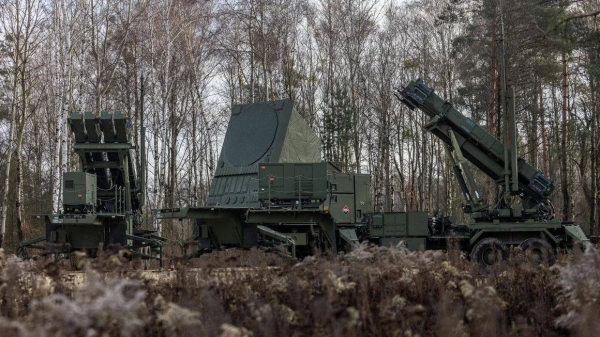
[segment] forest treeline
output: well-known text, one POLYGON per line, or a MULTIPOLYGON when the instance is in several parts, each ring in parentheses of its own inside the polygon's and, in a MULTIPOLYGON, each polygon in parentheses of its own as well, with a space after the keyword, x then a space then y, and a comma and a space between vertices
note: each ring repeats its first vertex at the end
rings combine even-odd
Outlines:
MULTIPOLYGON (((233 104, 289 98, 296 102, 297 110, 322 137, 323 159, 343 162, 347 169, 372 174, 375 210, 441 210, 460 215, 461 195, 440 141, 422 129, 428 118, 418 111, 410 111, 394 98, 393 89, 419 77, 463 112, 500 139, 502 116, 500 105, 500 29, 503 22, 507 81, 516 91, 520 155, 555 181, 556 190, 552 197, 559 218, 576 221, 598 233, 600 162, 600 0, 220 0, 4 0, 0 2, 0 220, 6 224, 8 246, 42 231, 42 225, 32 220, 30 215, 61 211, 61 173, 77 169, 78 160, 73 151, 66 119, 70 111, 121 111, 130 118, 134 144, 140 144, 140 76, 145 78, 146 95, 143 109, 148 151, 148 209, 185 205, 201 205, 206 198, 230 111, 233 104)), ((485 189, 488 204, 495 204, 496 183, 477 173, 477 182, 485 189)), ((175 228, 165 229, 165 234, 177 240, 181 234, 175 228)))

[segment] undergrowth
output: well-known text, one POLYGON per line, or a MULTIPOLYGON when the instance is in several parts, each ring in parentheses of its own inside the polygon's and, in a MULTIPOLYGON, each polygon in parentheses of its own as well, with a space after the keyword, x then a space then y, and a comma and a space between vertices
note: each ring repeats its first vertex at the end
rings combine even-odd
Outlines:
POLYGON ((64 261, 24 261, 12 256, 0 256, 0 336, 323 336, 553 336, 566 335, 593 336, 600 328, 600 253, 593 249, 575 256, 561 256, 554 267, 538 265, 517 254, 495 269, 484 270, 470 262, 459 251, 411 253, 403 249, 362 246, 349 254, 315 256, 296 261, 255 250, 217 252, 197 260, 171 259, 168 264, 175 270, 159 272, 144 272, 134 267, 124 254, 102 256, 94 260, 82 260, 83 273, 70 273, 64 261))

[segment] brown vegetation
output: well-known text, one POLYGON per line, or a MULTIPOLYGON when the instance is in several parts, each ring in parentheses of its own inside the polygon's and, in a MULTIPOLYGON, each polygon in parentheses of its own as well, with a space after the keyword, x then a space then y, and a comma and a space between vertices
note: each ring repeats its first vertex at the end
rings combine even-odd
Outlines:
POLYGON ((599 328, 600 272, 600 253, 594 250, 578 256, 562 256, 554 267, 534 265, 524 256, 515 256, 494 270, 483 270, 469 262, 459 252, 434 252, 412 253, 397 249, 363 247, 353 253, 342 256, 309 257, 299 263, 257 251, 234 251, 208 255, 199 260, 202 269, 189 267, 187 261, 177 261, 177 270, 151 274, 132 269, 131 264, 116 256, 106 257, 87 263, 84 274, 86 281, 82 286, 74 286, 62 262, 23 261, 11 256, 2 258, 0 289, 0 335, 47 336, 162 335, 225 336, 414 336, 418 335, 471 336, 591 335, 599 328), (238 267, 255 266, 254 271, 224 272, 215 266, 238 267))

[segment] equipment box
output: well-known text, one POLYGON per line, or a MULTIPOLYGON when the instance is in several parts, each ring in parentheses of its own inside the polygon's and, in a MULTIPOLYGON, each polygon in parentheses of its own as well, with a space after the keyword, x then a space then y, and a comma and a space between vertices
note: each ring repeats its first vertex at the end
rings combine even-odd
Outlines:
POLYGON ((428 214, 425 212, 407 212, 408 235, 412 237, 424 237, 429 235, 428 222, 428 214))
POLYGON ((65 172, 63 175, 63 201, 64 205, 74 206, 78 205, 95 206, 97 198, 96 175, 83 172, 65 172))
POLYGON ((426 212, 385 212, 387 213, 373 214, 371 230, 371 236, 376 237, 427 237, 429 233, 428 228, 428 217, 426 212))

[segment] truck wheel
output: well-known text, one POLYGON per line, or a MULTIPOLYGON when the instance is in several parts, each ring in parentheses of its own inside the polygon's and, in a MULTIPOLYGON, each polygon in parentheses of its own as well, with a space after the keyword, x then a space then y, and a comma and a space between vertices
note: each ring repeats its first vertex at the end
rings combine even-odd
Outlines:
POLYGON ((555 261, 555 253, 553 247, 545 239, 535 237, 524 240, 519 246, 522 251, 526 253, 530 252, 532 259, 537 262, 546 262, 551 266, 555 261))
POLYGON ((485 238, 478 242, 474 247, 470 255, 472 261, 477 263, 484 267, 489 267, 497 264, 503 260, 506 260, 509 256, 509 252, 508 248, 505 243, 496 238, 485 238))

